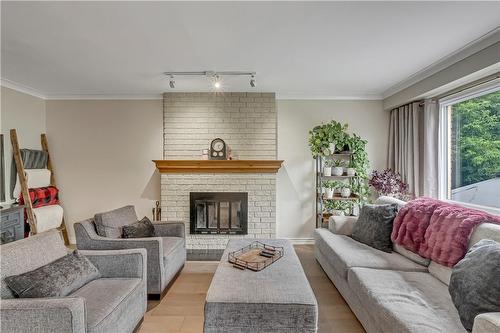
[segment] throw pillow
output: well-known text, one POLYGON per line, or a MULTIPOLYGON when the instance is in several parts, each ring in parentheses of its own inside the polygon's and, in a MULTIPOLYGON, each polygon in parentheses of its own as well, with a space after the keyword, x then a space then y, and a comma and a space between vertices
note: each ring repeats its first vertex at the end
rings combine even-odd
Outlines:
POLYGON ((91 263, 89 259, 82 255, 77 250, 46 265, 25 273, 4 278, 7 285, 19 298, 25 298, 63 297, 68 295, 91 281, 101 277, 98 269, 91 263))
POLYGON ((489 312, 500 312, 500 243, 487 239, 483 239, 470 248, 465 257, 454 266, 452 272, 449 287, 449 291, 454 304, 458 311, 463 326, 468 330, 472 330, 474 319, 478 314, 489 312))
POLYGON ((145 216, 143 219, 135 223, 123 227, 123 238, 134 238, 151 237, 155 237, 155 230, 153 225, 151 221, 145 216))
POLYGON ((132 224, 138 221, 137 216, 135 212, 134 206, 129 205, 110 211, 102 213, 96 214, 94 218, 95 223, 96 227, 96 231, 99 236, 111 238, 122 238, 122 230, 123 226, 132 224))
POLYGON ((392 252, 392 247, 391 236, 394 219, 396 216, 398 208, 396 204, 378 205, 365 204, 362 208, 357 222, 354 225, 352 236, 352 238, 360 242, 385 252, 392 252))

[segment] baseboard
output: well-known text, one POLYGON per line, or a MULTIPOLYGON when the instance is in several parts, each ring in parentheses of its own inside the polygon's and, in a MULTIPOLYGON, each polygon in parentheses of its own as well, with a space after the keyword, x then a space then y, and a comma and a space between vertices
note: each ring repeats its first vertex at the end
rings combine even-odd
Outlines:
POLYGON ((294 245, 313 245, 314 243, 314 239, 312 238, 285 238, 287 239, 294 245))

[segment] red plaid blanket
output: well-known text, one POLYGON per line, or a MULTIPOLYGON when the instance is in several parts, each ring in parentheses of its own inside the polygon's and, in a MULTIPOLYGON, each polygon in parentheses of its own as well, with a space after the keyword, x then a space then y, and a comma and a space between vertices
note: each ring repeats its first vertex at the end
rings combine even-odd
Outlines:
MULTIPOLYGON (((29 189, 29 195, 34 208, 51 205, 59 204, 58 191, 57 187, 51 186, 47 186, 49 187, 45 187, 29 189)), ((25 203, 22 195, 20 195, 19 202, 21 205, 25 203)))

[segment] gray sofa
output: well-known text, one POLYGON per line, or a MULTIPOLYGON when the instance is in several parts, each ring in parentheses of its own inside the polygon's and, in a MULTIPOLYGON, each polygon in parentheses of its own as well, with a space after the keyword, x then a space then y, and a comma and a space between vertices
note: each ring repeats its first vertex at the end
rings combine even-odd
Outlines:
MULTIPOLYGON (((396 245, 392 253, 383 252, 356 241, 350 237, 357 217, 331 217, 328 229, 316 229, 315 234, 315 257, 351 308, 368 333, 388 332, 401 333, 454 332, 467 333, 460 321, 459 316, 448 291, 448 286, 452 269, 433 262, 396 245)), ((500 313, 479 314, 474 321, 473 333, 485 333, 500 332, 500 313)), ((482 224, 475 228, 470 240, 469 247, 484 238, 500 241, 500 225, 482 224)), ((382 196, 376 203, 396 203, 401 206, 406 202, 382 196)))
POLYGON ((147 306, 146 287, 146 251, 142 249, 107 251, 81 251, 99 270, 102 277, 90 282, 66 297, 54 298, 16 298, 4 282, 4 277, 24 273, 45 265, 66 255, 68 251, 58 231, 52 230, 31 237, 1 246, 1 326, 2 332, 36 332, 105 333, 117 333, 132 332, 140 323, 146 311, 147 306))
MULTIPOLYGON (((144 248, 147 252, 147 291, 150 298, 159 299, 169 284, 183 267, 186 260, 185 235, 185 225, 181 222, 155 222, 154 225, 156 237, 140 238, 111 238, 99 236, 96 231, 96 226, 93 218, 81 222, 74 225, 78 249, 87 250, 111 250, 144 248)), ((116 221, 119 226, 121 221, 116 221)), ((137 216, 133 217, 137 222, 137 216)), ((116 214, 117 219, 120 214, 116 214)))

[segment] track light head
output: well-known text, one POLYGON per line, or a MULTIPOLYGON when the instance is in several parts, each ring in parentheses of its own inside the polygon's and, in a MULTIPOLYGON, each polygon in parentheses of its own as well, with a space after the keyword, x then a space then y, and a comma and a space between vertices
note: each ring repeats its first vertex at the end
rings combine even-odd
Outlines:
POLYGON ((174 89, 175 87, 175 81, 173 75, 171 75, 170 78, 169 85, 171 89, 174 89))
POLYGON ((221 87, 220 77, 217 75, 215 75, 215 79, 214 86, 217 90, 218 89, 221 87))
POLYGON ((251 87, 254 88, 258 85, 256 83, 255 76, 253 75, 251 75, 250 84, 251 87))

